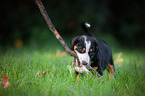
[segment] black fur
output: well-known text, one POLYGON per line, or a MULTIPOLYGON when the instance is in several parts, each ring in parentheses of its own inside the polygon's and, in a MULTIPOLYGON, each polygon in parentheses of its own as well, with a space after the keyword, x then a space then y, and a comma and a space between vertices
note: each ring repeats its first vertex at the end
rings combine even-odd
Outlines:
MULTIPOLYGON (((87 34, 88 35, 90 35, 86 38, 90 40, 92 44, 91 43, 91 48, 94 50, 90 53, 89 53, 91 60, 91 66, 93 67, 97 67, 99 68, 95 71, 99 71, 97 72, 101 75, 103 75, 103 70, 107 69, 109 70, 107 66, 109 65, 107 64, 113 65, 113 68, 115 72, 113 60, 112 53, 109 47, 105 41, 101 40, 96 38, 94 34, 85 26, 85 23, 82 23, 82 27, 87 34)), ((73 47, 74 49, 74 45, 76 45, 80 47, 84 47, 82 46, 84 45, 82 36, 77 36, 73 38, 71 42, 71 49, 74 50, 73 47)))

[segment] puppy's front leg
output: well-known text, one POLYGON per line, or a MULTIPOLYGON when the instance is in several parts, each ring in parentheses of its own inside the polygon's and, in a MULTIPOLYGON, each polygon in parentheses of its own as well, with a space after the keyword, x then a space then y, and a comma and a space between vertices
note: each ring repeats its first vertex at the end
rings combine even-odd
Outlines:
POLYGON ((114 78, 113 76, 114 72, 114 68, 113 65, 109 64, 108 65, 109 71, 108 75, 109 73, 109 79, 111 79, 111 77, 114 78))

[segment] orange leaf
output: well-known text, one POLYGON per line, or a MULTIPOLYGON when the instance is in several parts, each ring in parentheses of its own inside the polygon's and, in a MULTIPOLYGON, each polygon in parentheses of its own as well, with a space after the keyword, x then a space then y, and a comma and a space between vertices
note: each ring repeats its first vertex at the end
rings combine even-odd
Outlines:
POLYGON ((65 51, 60 53, 62 54, 59 56, 63 57, 66 56, 67 53, 65 51))
POLYGON ((8 80, 4 85, 4 88, 8 88, 6 87, 10 86, 10 84, 8 80))
POLYGON ((47 72, 50 73, 50 71, 47 72))
POLYGON ((44 75, 48 72, 46 71, 42 73, 44 74, 42 75, 44 75))
POLYGON ((1 78, 2 82, 1 80, 0 84, 1 82, 4 87, 5 88, 9 86, 10 84, 8 80, 9 79, 11 79, 7 76, 3 76, 3 78, 1 78))
POLYGON ((62 57, 66 56, 67 53, 64 51, 62 52, 59 50, 56 51, 56 56, 58 57, 62 57))
POLYGON ((47 74, 45 73, 50 73, 50 71, 46 71, 42 73, 44 74, 43 75, 47 74))
POLYGON ((37 75, 40 77, 44 75, 46 75, 46 73, 50 73, 50 71, 44 71, 42 75, 41 76, 41 71, 39 71, 38 70, 37 75))
POLYGON ((14 44, 16 48, 20 48, 22 46, 22 42, 23 43, 21 39, 16 39, 18 40, 15 40, 14 44))
POLYGON ((41 76, 41 74, 39 70, 37 73, 37 74, 40 78, 41 76))
POLYGON ((115 56, 117 57, 116 60, 115 59, 114 64, 121 64, 119 63, 123 62, 123 58, 121 58, 122 54, 122 52, 121 52, 115 56))

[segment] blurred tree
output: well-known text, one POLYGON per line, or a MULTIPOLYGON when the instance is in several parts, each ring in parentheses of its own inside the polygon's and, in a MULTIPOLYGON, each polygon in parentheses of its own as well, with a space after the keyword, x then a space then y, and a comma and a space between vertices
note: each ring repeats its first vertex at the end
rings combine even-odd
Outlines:
MULTIPOLYGON (((118 40, 124 44, 140 45, 145 46, 144 42, 145 40, 145 6, 145 1, 143 0, 134 1, 130 0, 82 0, 84 1, 76 0, 42 0, 43 3, 52 21, 56 27, 56 28, 61 35, 69 35, 69 36, 73 34, 85 34, 81 32, 83 31, 80 27, 80 22, 85 21, 89 22, 92 26, 91 30, 97 35, 99 34, 108 33, 113 34, 117 39, 118 40)), ((48 32, 43 30, 47 30, 47 25, 44 20, 41 14, 34 1, 35 0, 13 0, 5 1, 3 0, 0 7, 1 15, 0 21, 1 25, 1 29, 0 42, 3 45, 9 45, 13 44, 15 40, 20 39, 25 43, 23 44, 30 42, 31 37, 32 38, 37 37, 37 39, 46 40, 43 38, 48 38, 43 34, 48 34, 48 32), (33 31, 37 29, 37 34, 33 31)))
POLYGON ((129 45, 127 44, 137 45, 141 45, 145 46, 144 42, 145 40, 145 11, 145 1, 143 0, 125 0, 111 0, 109 7, 111 12, 111 16, 109 17, 110 25, 109 27, 111 28, 112 32, 118 40, 119 40, 123 43, 129 45))

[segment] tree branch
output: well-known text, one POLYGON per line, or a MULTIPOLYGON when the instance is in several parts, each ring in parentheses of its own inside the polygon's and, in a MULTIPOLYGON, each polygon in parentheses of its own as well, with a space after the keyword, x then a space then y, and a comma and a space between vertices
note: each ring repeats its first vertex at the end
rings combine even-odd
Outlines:
POLYGON ((55 27, 51 21, 41 1, 42 0, 35 0, 35 1, 39 8, 48 26, 52 32, 61 44, 64 48, 70 55, 76 57, 74 58, 78 58, 76 53, 70 49, 63 39, 62 38, 57 31, 55 27))

